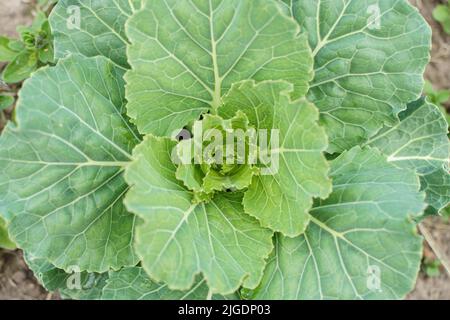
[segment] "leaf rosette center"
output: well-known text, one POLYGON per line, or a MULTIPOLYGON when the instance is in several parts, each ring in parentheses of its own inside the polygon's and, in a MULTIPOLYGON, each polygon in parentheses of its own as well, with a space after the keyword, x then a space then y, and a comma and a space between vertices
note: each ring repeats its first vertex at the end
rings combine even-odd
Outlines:
POLYGON ((194 122, 190 129, 191 134, 186 137, 176 146, 173 160, 178 164, 176 175, 178 179, 184 183, 186 187, 194 192, 194 203, 210 201, 216 192, 232 192, 247 189, 251 183, 253 176, 259 174, 260 170, 257 166, 258 144, 258 135, 256 129, 250 125, 247 116, 239 110, 233 118, 227 120, 217 115, 208 114, 203 116, 201 120, 194 122))

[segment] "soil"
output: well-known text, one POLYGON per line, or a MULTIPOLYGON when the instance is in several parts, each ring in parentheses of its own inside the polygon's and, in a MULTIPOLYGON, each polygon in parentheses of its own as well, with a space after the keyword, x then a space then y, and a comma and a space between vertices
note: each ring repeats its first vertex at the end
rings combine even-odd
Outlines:
MULTIPOLYGON (((421 227, 422 232, 431 237, 431 241, 434 252, 427 243, 425 243, 424 254, 424 259, 433 260, 437 258, 436 253, 440 257, 442 261, 446 261, 447 265, 450 261, 450 223, 445 221, 439 217, 431 217, 422 222, 421 227)), ((443 266, 441 267, 440 277, 429 277, 423 272, 421 271, 415 290, 406 298, 410 300, 423 300, 427 299, 440 300, 450 300, 450 276, 443 266)))
POLYGON ((0 34, 5 35, 12 37, 17 36, 16 27, 19 25, 27 25, 31 23, 32 19, 32 13, 34 6, 34 1, 14 0, 0 0, 0 7, 2 8, 0 11, 0 34))
POLYGON ((429 0, 409 0, 412 4, 418 8, 433 30, 433 43, 431 63, 428 65, 425 76, 437 89, 450 89, 450 36, 445 33, 439 23, 434 20, 432 16, 432 13, 437 4, 442 4, 447 1, 429 0))
MULTIPOLYGON (((58 297, 45 291, 38 283, 24 262, 20 250, 8 251, 0 249, 0 300, 22 299, 29 300, 36 300, 57 299, 58 297)), ((440 26, 432 17, 432 12, 437 3, 444 3, 444 1, 432 0, 411 0, 409 1, 419 9, 433 29, 433 41, 432 60, 426 71, 426 78, 431 81, 437 89, 450 89, 450 36, 446 35, 440 26)), ((15 30, 17 25, 29 24, 32 20, 34 1, 16 0, 0 0, 0 34, 5 34, 9 36, 18 36, 15 30)), ((426 277, 425 272, 421 272, 415 289, 407 298, 411 300, 424 299, 443 299, 450 300, 450 275, 442 268, 440 277, 426 277)), ((422 223, 423 231, 428 233, 433 239, 433 247, 440 257, 450 263, 450 224, 437 217, 432 217, 422 223)), ((436 255, 427 244, 424 251, 424 257, 428 259, 436 259, 436 255)))
POLYGON ((0 250, 0 300, 37 300, 52 299, 52 294, 48 293, 38 284, 31 271, 29 271, 23 260, 21 252, 19 250, 15 251, 4 251, 0 250))

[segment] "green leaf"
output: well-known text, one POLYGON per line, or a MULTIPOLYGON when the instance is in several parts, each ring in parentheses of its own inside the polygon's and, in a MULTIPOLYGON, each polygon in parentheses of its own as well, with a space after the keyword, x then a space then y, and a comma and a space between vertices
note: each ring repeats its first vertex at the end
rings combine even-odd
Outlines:
POLYGON ((312 77, 312 59, 305 35, 299 34, 299 26, 285 14, 281 4, 274 0, 228 0, 204 1, 150 0, 145 2, 142 10, 134 14, 127 24, 127 34, 132 44, 128 47, 128 56, 132 69, 126 74, 127 85, 128 114, 137 125, 140 133, 150 133, 160 136, 171 136, 174 130, 179 130, 209 110, 215 111, 222 103, 222 99, 234 83, 243 80, 253 79, 257 81, 270 80, 287 80, 294 84, 293 97, 298 98, 304 96, 308 89, 308 83, 312 77))
POLYGON ((18 53, 24 50, 25 48, 24 44, 19 40, 10 40, 8 47, 12 50, 18 53))
POLYGON ((442 107, 442 104, 446 103, 450 98, 450 90, 435 90, 431 82, 427 81, 425 81, 424 92, 428 97, 430 101, 431 102, 437 105, 442 107))
POLYGON ((388 161, 400 167, 415 170, 421 177, 422 190, 426 192, 427 197, 426 202, 438 211, 450 202, 450 175, 447 168, 448 168, 450 156, 450 143, 447 135, 448 131, 448 124, 438 107, 430 103, 423 98, 413 103, 409 104, 407 109, 399 115, 402 122, 392 127, 386 127, 376 136, 368 142, 371 146, 376 147, 388 156, 388 161))
POLYGON ((50 292, 58 292, 63 299, 84 300, 98 300, 101 298, 103 288, 106 284, 106 280, 108 277, 108 273, 98 274, 93 273, 79 272, 75 269, 68 273, 63 270, 57 268, 44 259, 36 258, 25 253, 25 259, 27 264, 43 287, 50 292))
POLYGON ((448 124, 438 107, 430 103, 423 98, 413 103, 409 104, 406 110, 400 114, 401 121, 393 127, 387 126, 377 135, 367 142, 371 146, 376 147, 388 156, 388 160, 398 166, 415 170, 421 175, 431 173, 441 168, 449 163, 450 155, 450 144, 447 136, 448 132, 448 124))
POLYGON ((292 13, 302 27, 307 32, 315 61, 315 76, 308 97, 321 111, 322 121, 330 138, 330 153, 341 152, 363 142, 380 130, 385 123, 392 125, 396 122, 396 114, 402 110, 406 104, 419 98, 423 87, 423 72, 430 58, 431 38, 431 29, 417 10, 404 0, 344 0, 340 1, 332 0, 313 1, 285 0, 290 7, 292 13))
POLYGON ((187 165, 179 165, 176 172, 176 176, 178 180, 182 181, 187 188, 191 190, 200 195, 205 192, 203 186, 204 188, 203 182, 205 175, 204 171, 200 167, 200 165, 190 164, 191 165, 185 164, 187 165))
POLYGON ((9 47, 10 41, 11 40, 5 37, 1 36, 0 37, 0 62, 9 62, 13 61, 16 56, 18 52, 17 52, 13 50, 9 47))
POLYGON ((419 181, 412 171, 397 168, 391 164, 375 149, 361 149, 357 147, 343 154, 332 162, 333 194, 326 200, 317 202, 311 213, 311 222, 304 235, 296 238, 287 238, 277 234, 275 241, 275 250, 269 262, 260 286, 252 295, 257 299, 383 299, 402 298, 413 288, 419 269, 422 252, 422 240, 416 233, 411 217, 416 216, 424 209, 423 194, 419 192, 419 181))
POLYGON ((15 101, 14 97, 10 96, 8 96, 0 95, 0 112, 11 107, 13 105, 15 101))
POLYGON ((260 227, 257 221, 243 212, 241 194, 220 194, 208 203, 193 203, 193 193, 185 188, 181 181, 176 179, 176 165, 172 162, 171 155, 177 143, 167 138, 156 138, 148 135, 144 142, 133 150, 134 161, 126 169, 126 181, 132 186, 124 201, 128 209, 144 220, 137 226, 135 248, 142 262, 142 266, 153 280, 166 283, 171 290, 188 290, 193 286, 196 274, 202 273, 208 284, 212 293, 229 294, 235 292, 242 284, 255 289, 261 278, 266 259, 273 247, 271 242, 272 232, 260 227))
POLYGON ((448 205, 448 206, 443 209, 442 209, 440 213, 446 223, 450 222, 450 205, 448 205))
POLYGON ((450 99, 450 90, 443 90, 438 92, 436 97, 438 105, 439 104, 443 104, 449 101, 450 99))
POLYGON ((424 270, 427 276, 430 277, 439 277, 441 273, 440 269, 442 265, 440 261, 438 260, 432 260, 430 261, 428 260, 424 262, 424 270))
POLYGON ((21 90, 17 114, 18 127, 10 122, 0 138, 0 211, 6 219, 11 222, 10 231, 20 247, 36 258, 44 258, 58 268, 67 270, 72 266, 78 266, 80 271, 101 272, 135 264, 137 260, 132 248, 135 217, 125 210, 122 200, 128 188, 122 176, 125 166, 130 160, 132 150, 139 140, 134 131, 123 115, 125 106, 123 72, 105 58, 89 58, 75 55, 59 62, 56 67, 39 69, 21 90))
POLYGON ((23 51, 14 58, 12 62, 8 64, 3 73, 3 80, 7 83, 17 83, 22 81, 30 77, 31 73, 37 69, 37 65, 38 61, 36 52, 32 51, 23 51))
POLYGON ((209 290, 205 280, 197 281, 193 287, 187 291, 175 291, 171 290, 164 284, 157 284, 151 280, 142 268, 136 267, 126 268, 118 272, 113 272, 107 282, 107 284, 104 289, 102 299, 105 300, 205 300, 208 296, 209 290))
POLYGON ((450 204, 450 175, 448 167, 443 168, 436 171, 421 177, 421 182, 422 188, 426 193, 427 197, 426 202, 435 209, 436 212, 438 212, 450 204))
POLYGON ((246 189, 252 182, 254 175, 256 175, 258 171, 254 168, 248 165, 243 165, 235 170, 229 175, 223 175, 216 171, 210 170, 207 173, 204 179, 205 192, 224 191, 229 189, 234 191, 246 189))
POLYGON ((27 265, 33 273, 35 277, 39 282, 47 291, 52 292, 66 287, 68 274, 64 270, 58 269, 46 260, 42 258, 36 258, 25 252, 24 259, 27 265))
POLYGON ((260 130, 267 130, 276 129, 279 133, 279 145, 274 148, 269 147, 266 152, 270 154, 273 170, 273 174, 256 176, 244 197, 245 212, 260 220, 262 225, 289 236, 297 236, 303 233, 309 222, 308 212, 311 207, 314 197, 326 198, 331 193, 331 182, 327 176, 329 168, 323 153, 328 148, 326 132, 318 124, 319 112, 313 105, 305 100, 291 101, 292 85, 281 81, 268 81, 257 84, 253 81, 244 81, 233 86, 229 93, 224 99, 224 106, 219 109, 220 114, 228 118, 240 110, 247 114, 251 125, 260 130), (278 156, 278 168, 276 162, 278 156))
POLYGON ((38 51, 38 58, 41 63, 45 64, 49 63, 53 63, 54 59, 54 55, 53 48, 51 47, 47 47, 49 48, 42 49, 38 51))
POLYGON ((16 245, 10 240, 6 223, 0 216, 0 248, 9 249, 7 250, 12 250, 16 248, 16 245))
POLYGON ((433 17, 439 22, 444 22, 450 19, 450 10, 448 6, 444 5, 438 5, 433 12, 433 17))
POLYGON ((104 56, 109 58, 118 66, 124 68, 128 68, 126 49, 128 42, 125 32, 125 23, 128 18, 138 6, 141 1, 120 1, 100 0, 96 1, 86 0, 60 0, 50 15, 49 19, 54 38, 55 50, 55 57, 58 59, 65 57, 68 53, 80 53, 87 57, 100 56, 104 56))
POLYGON ((44 12, 40 11, 38 11, 34 17, 34 19, 32 23, 31 28, 34 31, 39 31, 44 28, 43 27, 48 21, 47 16, 44 12))
POLYGON ((427 96, 430 102, 436 104, 440 109, 440 110, 445 117, 447 122, 448 126, 450 126, 450 114, 442 104, 446 103, 450 98, 450 90, 435 90, 432 85, 431 82, 427 81, 425 83, 424 92, 427 96))
POLYGON ((38 56, 41 63, 45 64, 54 62, 54 56, 53 39, 51 33, 50 25, 47 19, 42 25, 42 28, 38 36, 39 40, 37 46, 38 52, 38 56))

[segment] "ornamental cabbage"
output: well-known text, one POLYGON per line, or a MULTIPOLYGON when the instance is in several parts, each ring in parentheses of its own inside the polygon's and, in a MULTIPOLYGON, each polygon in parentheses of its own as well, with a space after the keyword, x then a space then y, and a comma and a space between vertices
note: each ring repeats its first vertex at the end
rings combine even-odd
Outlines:
POLYGON ((421 262, 422 242, 415 225, 424 212, 438 214, 450 201, 449 146, 447 122, 437 107, 421 97, 424 70, 430 58, 431 30, 419 13, 405 0, 314 0, 144 0, 116 1, 60 0, 49 18, 54 40, 56 65, 38 70, 22 87, 15 123, 9 123, 0 139, 0 213, 14 242, 24 251, 28 263, 48 291, 59 290, 63 297, 77 299, 401 299, 413 288, 421 262))

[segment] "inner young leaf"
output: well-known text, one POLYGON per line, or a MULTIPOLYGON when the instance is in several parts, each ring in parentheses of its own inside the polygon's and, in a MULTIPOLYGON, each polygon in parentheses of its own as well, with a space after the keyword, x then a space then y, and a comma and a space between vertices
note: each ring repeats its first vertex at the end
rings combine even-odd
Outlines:
POLYGON ((247 116, 239 110, 233 118, 226 120, 216 115, 205 115, 202 120, 194 122, 192 131, 194 135, 191 139, 181 141, 177 147, 177 152, 179 163, 176 174, 177 179, 183 182, 188 189, 194 191, 194 202, 210 201, 216 192, 229 192, 246 189, 251 184, 253 176, 260 171, 256 166, 257 143, 256 130, 250 126, 247 116))

